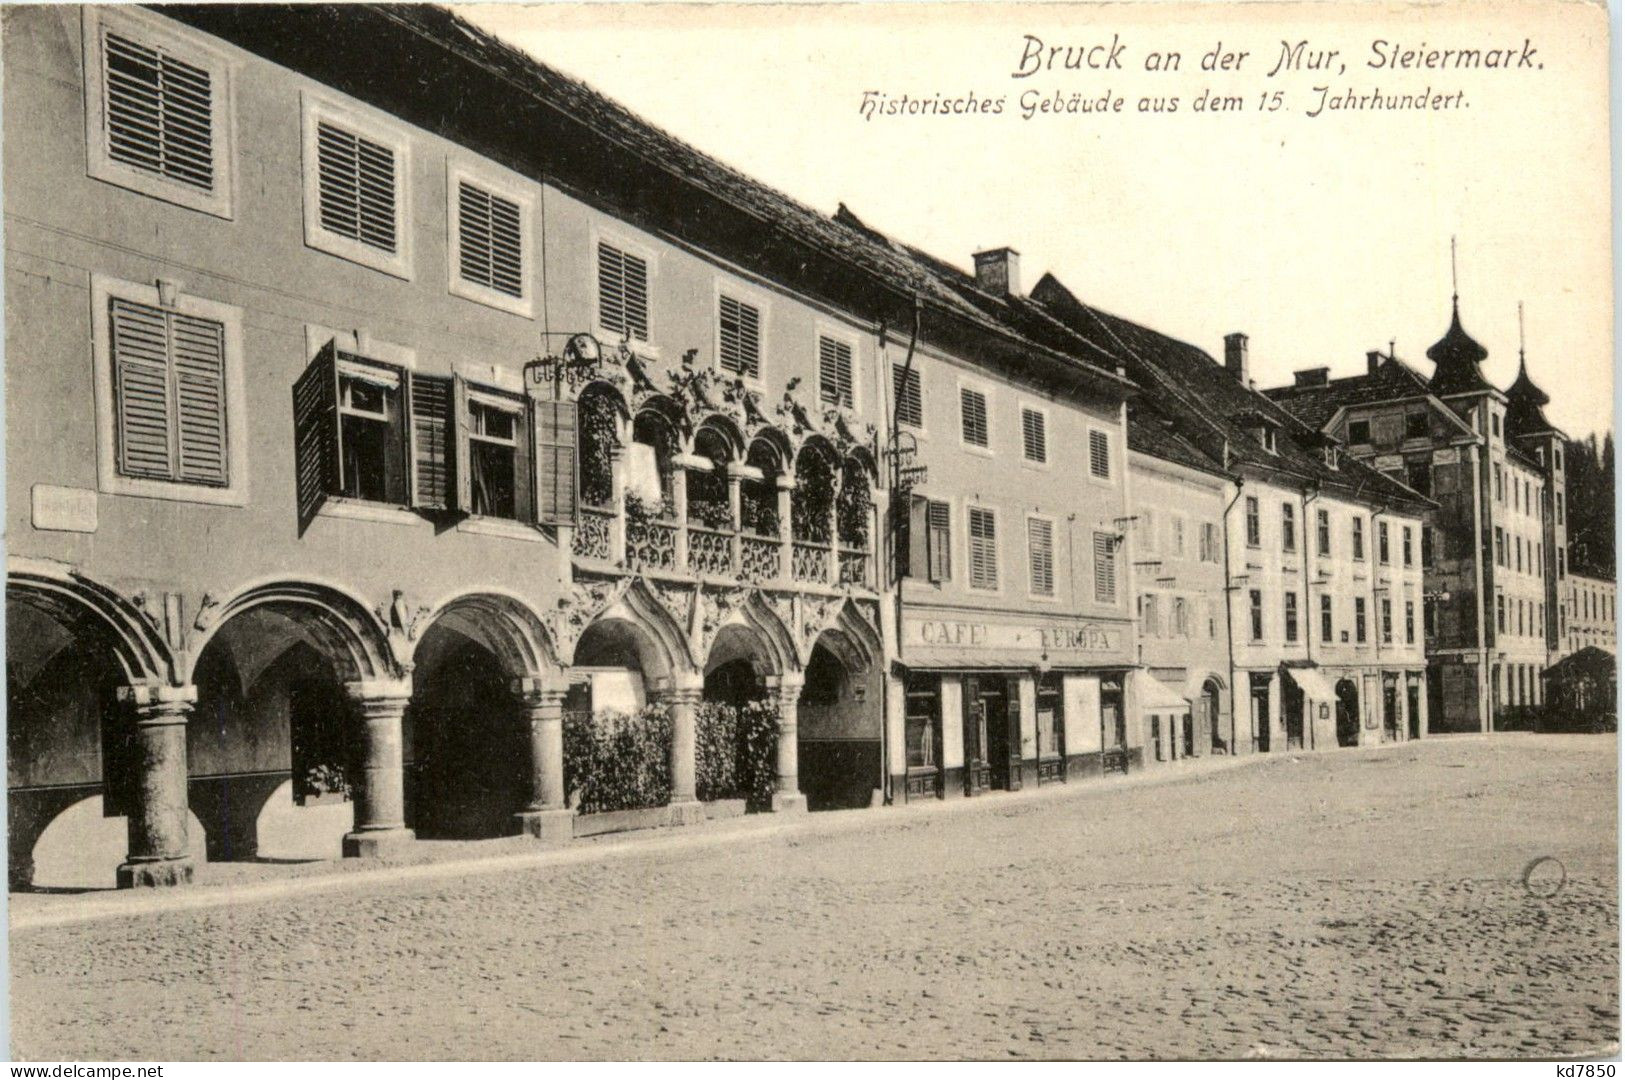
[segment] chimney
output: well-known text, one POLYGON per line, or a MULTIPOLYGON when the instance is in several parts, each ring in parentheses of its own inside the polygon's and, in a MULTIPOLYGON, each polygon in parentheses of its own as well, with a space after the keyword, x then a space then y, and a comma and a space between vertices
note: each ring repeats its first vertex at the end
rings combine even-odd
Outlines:
POLYGON ((1368 375, 1376 375, 1383 358, 1380 351, 1373 350, 1366 353, 1368 375))
POLYGON ((1312 387, 1322 387, 1327 385, 1329 367, 1319 367, 1294 372, 1294 385, 1299 388, 1312 387))
POLYGON ((1245 386, 1248 382, 1248 338, 1246 334, 1237 332, 1225 335, 1225 368, 1245 386))
POLYGON ((1020 268, 1020 253, 1009 247, 1002 247, 973 254, 976 281, 979 288, 996 296, 1021 295, 1020 268))

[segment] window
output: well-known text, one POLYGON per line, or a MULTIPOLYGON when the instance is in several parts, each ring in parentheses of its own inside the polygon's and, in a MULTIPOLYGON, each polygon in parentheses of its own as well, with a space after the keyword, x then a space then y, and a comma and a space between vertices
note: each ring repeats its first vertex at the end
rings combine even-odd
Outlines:
MULTIPOLYGON (((598 325, 612 337, 649 342, 649 266, 646 259, 624 251, 601 240, 598 245, 598 325)), ((719 326, 719 362, 725 350, 720 342, 723 335, 719 326)))
POLYGON ((1176 514, 1171 517, 1170 523, 1171 527, 1172 554, 1183 559, 1185 553, 1185 518, 1181 515, 1176 514))
POLYGON ((1355 639, 1357 643, 1365 643, 1367 637, 1366 618, 1366 602, 1364 597, 1356 597, 1354 602, 1355 608, 1355 639))
POLYGON ((1283 502, 1281 507, 1282 517, 1282 550, 1286 552, 1294 552, 1296 548, 1296 532, 1294 507, 1291 503, 1283 502))
POLYGON ((1254 589, 1249 591, 1251 642, 1261 642, 1264 637, 1264 616, 1262 594, 1260 590, 1254 589))
POLYGON ((1214 523, 1205 522, 1201 524, 1201 549, 1200 558, 1202 562, 1213 563, 1219 563, 1222 558, 1222 551, 1218 526, 1214 523))
POLYGON ((969 509, 969 550, 970 582, 971 588, 997 590, 999 583, 998 578, 995 516, 992 510, 973 507, 969 509))
POLYGON ((449 291, 458 296, 527 317, 531 316, 531 250, 529 241, 534 203, 532 197, 518 186, 500 183, 461 165, 448 165, 448 216, 453 223, 449 291))
POLYGON ((1112 476, 1109 439, 1106 432, 1092 428, 1089 432, 1090 475, 1096 479, 1109 480, 1112 476))
POLYGON ((1055 596, 1053 523, 1045 519, 1029 518, 1027 524, 1029 553, 1030 587, 1032 593, 1037 596, 1050 597, 1055 596))
POLYGON ((1506 601, 1504 595, 1498 594, 1496 598, 1497 624, 1498 633, 1507 633, 1506 601))
POLYGON ((1523 537, 1513 537, 1513 543, 1514 559, 1516 572, 1523 572, 1523 537))
POLYGON ((1493 464, 1493 470, 1494 490, 1495 498, 1498 503, 1505 503, 1505 495, 1504 476, 1502 468, 1499 464, 1493 464))
POLYGON ((1266 451, 1273 454, 1277 452, 1276 433, 1274 428, 1266 425, 1259 428, 1260 444, 1266 451))
POLYGON ((1325 509, 1317 509, 1317 550, 1319 555, 1323 557, 1330 557, 1332 552, 1332 537, 1329 511, 1325 509))
POLYGON ((1427 495, 1431 494, 1431 465, 1425 461, 1418 461, 1407 464, 1407 485, 1420 494, 1427 495))
POLYGON ((401 399, 401 376, 397 370, 354 359, 340 359, 337 365, 339 416, 340 468, 337 493, 350 498, 404 505, 408 502, 406 490, 404 415, 401 399))
POLYGON ((1390 565, 1389 525, 1388 521, 1378 522, 1378 560, 1381 565, 1390 565))
POLYGON ((928 577, 933 583, 951 579, 951 509, 947 502, 929 501, 926 508, 928 577))
POLYGON ((1359 420, 1348 423, 1348 437, 1351 445, 1363 445, 1371 443, 1371 426, 1369 420, 1359 420))
POLYGON ((1557 471, 1561 471, 1563 467, 1562 452, 1562 448, 1554 445, 1553 453, 1555 468, 1557 471))
POLYGON ((1413 556, 1413 532, 1411 526, 1402 526, 1402 564, 1406 567, 1411 567, 1414 561, 1413 556))
POLYGON ((1093 547, 1095 578, 1095 599, 1097 603, 1115 605, 1117 601, 1116 546, 1116 538, 1110 534, 1096 531, 1093 535, 1093 547))
POLYGON ((306 168, 305 191, 305 240, 310 246, 395 276, 410 278, 410 256, 404 208, 409 204, 407 181, 409 175, 406 140, 394 128, 350 109, 307 95, 304 116, 306 168))
POLYGON ((1425 637, 1433 638, 1437 632, 1437 616, 1436 605, 1424 598, 1424 607, 1423 612, 1425 637))
POLYGON ((1258 547, 1261 543, 1261 528, 1259 516, 1259 506, 1257 498, 1253 496, 1247 496, 1245 506, 1246 543, 1250 547, 1258 547))
POLYGON ((1565 560, 1566 548, 1559 546, 1556 551, 1557 559, 1558 578, 1564 577, 1566 572, 1565 567, 1565 560))
POLYGON ((1046 416, 1041 412, 1024 406, 1021 411, 1022 423, 1023 455, 1026 461, 1038 463, 1047 463, 1046 416))
POLYGON ((1393 636, 1392 604, 1390 599, 1385 597, 1381 600, 1380 605, 1381 631, 1383 644, 1393 644, 1393 636))
POLYGON ((853 351, 850 343, 819 335, 819 362, 820 398, 823 402, 845 408, 852 408, 854 404, 853 379, 853 351))
POLYGON ((1187 599, 1181 595, 1172 599, 1172 630, 1173 636, 1181 638, 1188 638, 1190 634, 1187 599))
POLYGON ((1491 411, 1491 423, 1493 435, 1497 437, 1501 436, 1501 420, 1499 414, 1491 411))
POLYGON ((1434 562, 1435 541, 1433 528, 1429 526, 1423 526, 1421 532, 1421 559, 1423 567, 1432 567, 1434 562))
POLYGON ((1297 642, 1298 636, 1298 598, 1295 592, 1289 591, 1284 594, 1284 631, 1285 641, 1289 643, 1297 642))
POLYGON ((1559 525, 1564 524, 1564 496, 1562 492, 1556 492, 1555 497, 1556 521, 1559 525))
POLYGON ((910 365, 906 371, 902 365, 894 364, 893 388, 895 396, 897 422, 902 425, 919 428, 923 427, 923 415, 920 374, 918 369, 910 365))
POLYGON ((467 413, 469 452, 470 511, 474 515, 524 521, 524 488, 529 473, 524 468, 524 442, 521 438, 520 400, 471 395, 468 400, 467 413))
POLYGON ((1320 630, 1322 643, 1331 643, 1334 639, 1333 602, 1331 596, 1323 594, 1319 599, 1320 613, 1320 630))
POLYGON ((1358 561, 1365 559, 1364 542, 1364 521, 1362 517, 1356 515, 1352 520, 1352 558, 1358 561))
POLYGON ((986 396, 978 391, 962 387, 960 391, 962 428, 962 442, 972 446, 984 448, 989 447, 989 441, 986 396))
POLYGON ((1505 567, 1506 563, 1505 536, 1502 527, 1498 526, 1494 529, 1495 565, 1505 567))
POLYGON ((118 12, 87 8, 83 14, 88 138, 87 172, 94 178, 223 218, 233 217, 230 139, 231 90, 228 66, 223 56, 191 36, 137 12, 118 12))
MULTIPOLYGON (((760 313, 758 307, 722 293, 719 297, 718 337, 718 362, 723 369, 744 378, 755 380, 760 377, 760 313)), ((826 385, 823 380, 823 358, 821 349, 820 362, 820 394, 824 394, 826 385)), ((847 390, 850 394, 850 353, 848 353, 848 379, 847 390)))
POLYGON ((1147 554, 1153 554, 1158 551, 1159 545, 1158 523, 1155 511, 1149 508, 1144 508, 1140 515, 1142 528, 1136 533, 1140 549, 1147 554))
POLYGON ((1155 594, 1147 594, 1142 597, 1141 604, 1141 615, 1144 635, 1151 637, 1162 637, 1159 611, 1158 598, 1155 594))
POLYGON ((240 339, 241 316, 238 309, 170 291, 170 284, 139 285, 93 274, 91 280, 99 487, 103 492, 235 505, 247 501, 246 449, 240 339))
POLYGON ((1405 439, 1412 439, 1427 438, 1429 433, 1427 412, 1416 411, 1407 413, 1405 417, 1405 439))

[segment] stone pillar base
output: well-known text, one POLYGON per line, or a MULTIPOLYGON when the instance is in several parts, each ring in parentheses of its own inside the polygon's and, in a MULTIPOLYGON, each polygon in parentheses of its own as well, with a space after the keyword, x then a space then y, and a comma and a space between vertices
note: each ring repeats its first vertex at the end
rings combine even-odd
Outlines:
POLYGON ((573 810, 561 809, 522 811, 514 815, 518 835, 530 836, 548 844, 562 844, 573 839, 573 824, 576 814, 573 810))
POLYGON ((668 806, 669 815, 668 824, 677 826, 703 824, 706 820, 704 805, 696 799, 689 799, 678 801, 673 801, 668 806))
POLYGON ((807 811, 807 801, 805 795, 799 792, 791 793, 775 792, 771 799, 771 812, 776 813, 803 813, 807 811))
POLYGON ((180 858, 120 864, 116 869, 116 886, 121 889, 152 887, 165 887, 189 884, 193 881, 193 864, 189 856, 180 858))
POLYGON ((342 855, 346 858, 380 858, 398 854, 410 848, 415 841, 415 834, 411 829, 399 828, 347 833, 342 837, 342 855))

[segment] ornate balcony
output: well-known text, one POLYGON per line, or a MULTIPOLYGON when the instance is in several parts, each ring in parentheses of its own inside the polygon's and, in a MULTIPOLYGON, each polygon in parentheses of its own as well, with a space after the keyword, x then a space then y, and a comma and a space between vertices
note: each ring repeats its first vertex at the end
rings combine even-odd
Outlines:
POLYGON ((758 537, 747 533, 741 533, 741 559, 740 578, 755 583, 771 582, 779 579, 781 572, 781 541, 775 538, 758 537))
POLYGON ((581 558, 605 561, 611 560, 612 545, 611 534, 616 514, 612 509, 583 506, 573 540, 573 554, 581 558))
POLYGON ((826 544, 797 541, 792 544, 792 577, 794 581, 826 584, 830 582, 830 564, 831 548, 826 544))
POLYGON ((637 569, 674 571, 678 569, 677 550, 677 538, 678 526, 672 523, 656 521, 645 522, 629 520, 626 524, 626 561, 628 566, 637 569))
POLYGON ((732 533, 692 525, 688 526, 688 539, 689 573, 718 577, 730 577, 734 575, 733 538, 732 533))

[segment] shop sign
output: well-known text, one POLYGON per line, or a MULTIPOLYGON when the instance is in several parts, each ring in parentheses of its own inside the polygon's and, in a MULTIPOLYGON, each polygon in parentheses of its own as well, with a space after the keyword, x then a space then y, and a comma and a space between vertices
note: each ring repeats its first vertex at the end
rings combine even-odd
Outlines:
POLYGON ((1022 650, 1032 653, 1035 659, 1046 653, 1053 660, 1071 656, 1088 656, 1121 652, 1124 645, 1123 627, 1083 621, 1046 620, 1029 623, 1001 622, 984 619, 904 617, 904 645, 974 650, 1022 650))

